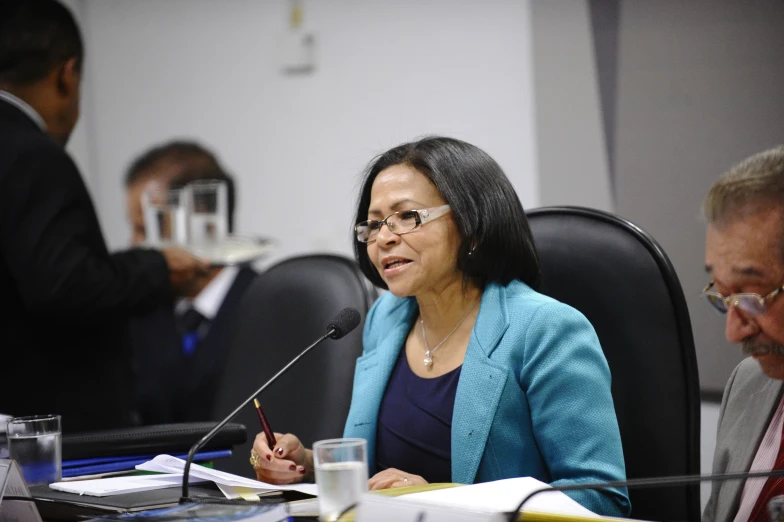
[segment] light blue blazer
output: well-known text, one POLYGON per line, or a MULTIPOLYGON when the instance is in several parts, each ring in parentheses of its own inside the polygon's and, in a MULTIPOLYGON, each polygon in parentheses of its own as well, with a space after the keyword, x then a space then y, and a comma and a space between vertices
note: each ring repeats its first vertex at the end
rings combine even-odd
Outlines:
MULTIPOLYGON (((514 281, 506 286, 491 283, 485 290, 463 364, 455 397, 451 434, 452 482, 465 484, 529 476, 554 485, 625 479, 625 468, 619 431, 610 388, 610 372, 594 329, 583 315, 571 307, 536 292, 522 282, 514 281)), ((375 445, 380 404, 393 368, 418 313, 418 306, 415 298, 399 298, 387 293, 378 299, 367 315, 363 336, 364 350, 356 365, 352 401, 343 436, 367 439, 371 477, 376 471, 375 445)), ((626 516, 631 510, 625 488, 610 492, 579 491, 567 493, 588 509, 603 515, 626 516)))

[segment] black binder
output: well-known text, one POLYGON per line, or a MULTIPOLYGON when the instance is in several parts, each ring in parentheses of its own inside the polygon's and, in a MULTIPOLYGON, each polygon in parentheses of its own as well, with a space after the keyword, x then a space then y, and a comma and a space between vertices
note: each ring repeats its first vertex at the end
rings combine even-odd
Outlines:
MULTIPOLYGON (((63 433, 62 442, 62 457, 64 461, 69 460, 127 456, 146 454, 171 454, 187 452, 193 444, 210 431, 217 424, 212 422, 156 425, 70 434, 63 433)), ((108 514, 128 513, 177 505, 182 491, 179 486, 162 489, 100 497, 94 497, 57 491, 45 485, 31 487, 30 491, 43 519, 49 521, 71 521, 108 514)), ((204 450, 219 449, 229 449, 246 441, 247 435, 245 426, 241 424, 228 424, 205 446, 204 450)), ((191 497, 222 497, 220 490, 213 484, 199 484, 191 486, 191 497)))
MULTIPOLYGON (((210 431, 217 424, 212 422, 168 424, 69 434, 65 432, 62 437, 62 457, 63 461, 79 459, 150 454, 167 454, 187 452, 193 444, 210 431)), ((246 441, 247 437, 245 425, 229 423, 211 439, 202 450, 229 449, 246 441)))
MULTIPOLYGON (((173 506, 179 503, 181 491, 180 486, 141 492, 129 493, 103 497, 95 497, 51 490, 47 485, 29 487, 42 519, 46 521, 78 521, 103 515, 129 513, 173 506)), ((216 497, 222 494, 215 484, 195 484, 190 487, 190 497, 216 497)))

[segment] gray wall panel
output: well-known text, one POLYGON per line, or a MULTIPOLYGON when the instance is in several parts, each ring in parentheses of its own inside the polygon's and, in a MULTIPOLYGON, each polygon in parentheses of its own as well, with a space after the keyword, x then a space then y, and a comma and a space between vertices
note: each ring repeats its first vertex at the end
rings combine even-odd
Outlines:
POLYGON ((699 203, 713 181, 728 167, 748 155, 784 141, 784 3, 776 0, 711 0, 669 1, 624 0, 621 4, 619 44, 615 174, 616 211, 639 224, 656 237, 673 260, 689 303, 697 346, 702 389, 721 391, 733 367, 741 358, 739 349, 724 340, 724 321, 703 302, 700 291, 707 280, 704 270, 704 226, 699 217, 699 203))

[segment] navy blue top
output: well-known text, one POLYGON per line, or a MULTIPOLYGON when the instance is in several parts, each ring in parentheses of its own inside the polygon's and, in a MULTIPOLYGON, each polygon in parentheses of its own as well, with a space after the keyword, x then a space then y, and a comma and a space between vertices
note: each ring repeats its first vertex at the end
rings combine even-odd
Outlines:
POLYGON ((377 437, 377 470, 396 468, 422 477, 429 482, 451 482, 451 425, 456 392, 462 366, 437 378, 422 378, 413 373, 408 363, 404 349, 402 349, 384 394, 379 411, 377 437))

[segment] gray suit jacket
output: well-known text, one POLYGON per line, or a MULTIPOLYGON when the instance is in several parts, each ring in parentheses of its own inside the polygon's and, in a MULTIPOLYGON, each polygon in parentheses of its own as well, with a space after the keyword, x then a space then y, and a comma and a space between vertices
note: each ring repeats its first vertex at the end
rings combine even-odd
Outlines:
MULTIPOLYGON (((751 357, 738 364, 725 387, 720 413, 713 467, 713 474, 722 473, 745 472, 749 470, 782 394, 782 381, 768 378, 762 371, 758 362, 751 357)), ((703 515, 703 522, 732 522, 739 507, 741 494, 745 481, 734 480, 713 483, 711 495, 703 515)))

